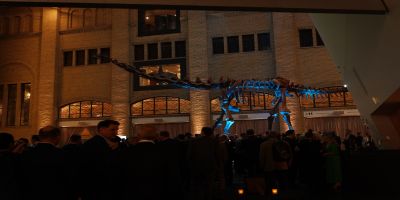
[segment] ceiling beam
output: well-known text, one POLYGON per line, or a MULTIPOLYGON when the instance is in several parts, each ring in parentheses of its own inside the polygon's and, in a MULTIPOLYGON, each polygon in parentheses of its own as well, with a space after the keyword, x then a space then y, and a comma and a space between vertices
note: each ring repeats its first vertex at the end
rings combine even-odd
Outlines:
POLYGON ((388 12, 388 8, 385 4, 384 0, 47 0, 43 1, 35 0, 0 0, 0 6, 36 6, 45 7, 49 6, 56 7, 99 7, 122 8, 136 8, 140 7, 161 8, 165 9, 172 8, 203 10, 231 10, 254 11, 288 12, 328 13, 345 13, 368 14, 384 14, 388 12))

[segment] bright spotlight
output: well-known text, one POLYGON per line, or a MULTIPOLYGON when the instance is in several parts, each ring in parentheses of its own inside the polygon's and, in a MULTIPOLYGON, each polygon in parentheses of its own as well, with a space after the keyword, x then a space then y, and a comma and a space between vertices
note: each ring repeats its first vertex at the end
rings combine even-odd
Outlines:
POLYGON ((272 191, 272 192, 273 195, 277 195, 278 193, 278 189, 277 188, 273 188, 272 191))

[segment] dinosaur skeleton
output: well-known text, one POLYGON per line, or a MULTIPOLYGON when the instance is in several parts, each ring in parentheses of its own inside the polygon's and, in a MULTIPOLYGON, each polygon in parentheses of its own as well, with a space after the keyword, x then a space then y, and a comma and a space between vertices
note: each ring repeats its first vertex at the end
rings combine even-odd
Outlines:
POLYGON ((186 80, 182 80, 168 73, 166 73, 161 70, 157 73, 149 74, 137 67, 122 63, 115 59, 107 58, 114 64, 143 78, 145 78, 162 83, 172 84, 180 88, 209 90, 218 89, 221 91, 221 96, 219 97, 221 112, 213 127, 216 128, 222 125, 224 117, 225 116, 225 121, 224 134, 229 134, 229 130, 235 121, 232 116, 232 112, 239 112, 239 108, 230 104, 235 99, 237 103, 242 103, 241 94, 244 92, 260 92, 272 94, 274 98, 272 101, 273 110, 269 111, 270 116, 268 119, 268 129, 271 130, 272 124, 275 118, 282 116, 289 129, 294 130, 290 121, 290 111, 287 107, 286 102, 286 97, 293 97, 293 95, 311 98, 314 96, 325 96, 332 94, 342 93, 348 89, 344 88, 313 88, 293 83, 286 79, 281 77, 265 80, 234 80, 230 79, 224 80, 222 77, 218 83, 214 83, 210 80, 203 82, 198 78, 193 82, 186 80))

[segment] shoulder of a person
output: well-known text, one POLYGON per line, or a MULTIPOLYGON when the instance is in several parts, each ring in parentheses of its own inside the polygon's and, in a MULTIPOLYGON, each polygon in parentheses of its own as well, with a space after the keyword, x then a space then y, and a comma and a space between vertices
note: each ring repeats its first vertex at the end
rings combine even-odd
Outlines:
POLYGON ((96 135, 94 136, 84 143, 85 144, 95 144, 99 143, 106 142, 104 138, 98 135, 96 135))

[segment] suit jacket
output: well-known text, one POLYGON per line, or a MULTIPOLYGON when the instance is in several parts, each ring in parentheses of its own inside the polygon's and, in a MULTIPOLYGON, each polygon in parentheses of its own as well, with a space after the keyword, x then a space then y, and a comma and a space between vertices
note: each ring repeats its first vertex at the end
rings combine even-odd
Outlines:
POLYGON ((109 146, 106 141, 102 136, 96 135, 83 144, 82 148, 81 167, 83 183, 85 187, 83 191, 83 199, 95 200, 108 199, 112 198, 114 190, 112 188, 115 186, 111 182, 111 177, 113 174, 111 166, 113 158, 113 151, 109 146))
POLYGON ((221 157, 220 152, 218 152, 218 144, 217 140, 213 137, 206 137, 202 136, 204 137, 197 138, 192 141, 191 142, 188 147, 187 158, 190 172, 189 172, 192 179, 198 179, 196 178, 207 179, 215 179, 216 175, 219 165, 221 157))
POLYGON ((22 156, 21 161, 21 172, 22 174, 20 182, 22 189, 23 196, 22 199, 65 199, 65 194, 68 192, 66 186, 66 177, 65 158, 63 152, 58 148, 51 144, 45 143, 40 143, 30 151, 25 152, 22 156))
POLYGON ((179 171, 176 164, 174 165, 169 161, 167 156, 162 152, 159 145, 149 142, 139 142, 139 143, 127 149, 121 154, 118 165, 119 169, 123 175, 118 181, 123 189, 122 192, 122 199, 158 200, 163 199, 180 199, 175 195, 179 194, 179 186, 174 181, 179 180, 179 171))
POLYGON ((259 160, 261 169, 265 172, 271 172, 275 170, 274 165, 272 149, 273 144, 278 140, 274 138, 270 138, 268 139, 260 145, 260 149, 259 160))
POLYGON ((67 144, 69 145, 65 145, 62 149, 65 155, 66 166, 68 170, 67 171, 67 175, 69 186, 68 185, 69 190, 68 195, 67 195, 69 199, 73 199, 77 200, 80 195, 81 191, 84 187, 82 183, 81 178, 84 174, 82 172, 80 167, 82 152, 81 145, 77 144, 67 144))
POLYGON ((10 152, 0 152, 0 199, 9 200, 16 200, 17 198, 17 187, 16 183, 18 170, 17 169, 17 155, 13 154, 10 152))

